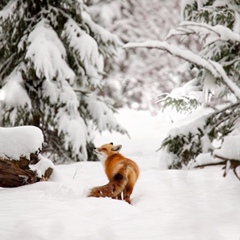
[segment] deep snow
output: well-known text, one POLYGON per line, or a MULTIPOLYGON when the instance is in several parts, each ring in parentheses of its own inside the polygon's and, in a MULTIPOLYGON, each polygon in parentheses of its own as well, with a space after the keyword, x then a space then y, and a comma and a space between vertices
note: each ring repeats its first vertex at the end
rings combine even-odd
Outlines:
POLYGON ((133 239, 144 240, 148 239, 181 240, 238 240, 240 236, 240 183, 230 170, 226 178, 222 177, 223 171, 218 167, 196 170, 159 170, 159 155, 156 151, 170 126, 170 118, 159 115, 154 117, 145 112, 135 112, 128 110, 120 111, 119 120, 129 131, 132 139, 113 133, 106 133, 96 136, 96 145, 112 141, 116 144, 123 144, 122 154, 134 159, 140 166, 141 174, 132 195, 132 206, 122 201, 105 198, 86 198, 89 188, 98 185, 105 184, 107 180, 100 162, 85 162, 56 166, 55 175, 51 182, 42 182, 22 187, 11 189, 0 189, 0 240, 14 240, 18 239, 31 240, 51 240, 56 239, 61 240, 108 240, 133 239))

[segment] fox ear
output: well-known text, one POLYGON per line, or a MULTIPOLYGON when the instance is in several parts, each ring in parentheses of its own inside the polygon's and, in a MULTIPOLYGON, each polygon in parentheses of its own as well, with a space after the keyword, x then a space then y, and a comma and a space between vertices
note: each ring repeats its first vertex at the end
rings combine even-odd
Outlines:
POLYGON ((119 152, 122 147, 122 145, 116 145, 112 147, 111 150, 115 152, 119 152))

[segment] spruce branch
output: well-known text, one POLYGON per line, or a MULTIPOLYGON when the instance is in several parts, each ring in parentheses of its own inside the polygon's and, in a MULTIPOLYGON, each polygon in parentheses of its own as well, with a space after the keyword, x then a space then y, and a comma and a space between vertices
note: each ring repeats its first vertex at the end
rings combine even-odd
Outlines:
POLYGON ((221 34, 214 29, 215 28, 207 24, 202 23, 198 23, 187 21, 185 21, 181 23, 180 26, 188 30, 189 32, 190 30, 193 31, 195 34, 196 32, 195 28, 202 28, 217 35, 220 39, 221 35, 221 34))
POLYGON ((129 43, 124 45, 123 48, 127 49, 128 48, 140 48, 157 49, 165 51, 179 58, 183 59, 188 62, 196 65, 209 71, 215 78, 219 78, 230 90, 231 92, 235 94, 235 95, 240 101, 240 88, 230 79, 228 77, 222 66, 218 63, 201 56, 196 54, 189 50, 181 49, 173 45, 160 41, 145 41, 147 42, 137 43, 129 43))

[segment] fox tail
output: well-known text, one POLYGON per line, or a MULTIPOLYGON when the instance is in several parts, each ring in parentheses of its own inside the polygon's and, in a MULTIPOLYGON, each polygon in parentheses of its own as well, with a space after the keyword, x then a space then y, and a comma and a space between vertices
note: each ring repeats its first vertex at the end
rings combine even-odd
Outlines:
POLYGON ((127 178, 120 173, 116 173, 113 177, 108 184, 105 185, 92 188, 88 196, 91 197, 109 197, 114 198, 119 197, 119 196, 124 189, 127 183, 127 178))

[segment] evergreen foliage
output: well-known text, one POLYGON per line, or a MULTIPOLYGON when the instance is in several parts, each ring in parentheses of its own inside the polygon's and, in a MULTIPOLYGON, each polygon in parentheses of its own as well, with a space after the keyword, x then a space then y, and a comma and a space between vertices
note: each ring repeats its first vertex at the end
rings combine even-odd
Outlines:
MULTIPOLYGON (((229 106, 229 105, 221 110, 215 111, 212 109, 207 109, 211 113, 206 113, 202 116, 197 118, 196 120, 186 124, 182 129, 177 132, 176 129, 172 129, 169 135, 163 142, 161 148, 162 148, 172 154, 173 157, 171 162, 168 167, 171 169, 176 169, 181 168, 184 166, 190 166, 200 154, 205 153, 211 153, 214 151, 214 147, 212 143, 218 141, 222 143, 224 141, 224 137, 234 131, 236 124, 240 117, 240 103, 238 102, 229 106)), ((203 163, 206 164, 207 162, 203 163)))
POLYGON ((164 107, 170 106, 174 107, 178 110, 191 110, 194 112, 176 124, 178 125, 169 131, 168 137, 163 142, 161 147, 162 151, 162 161, 166 162, 168 168, 175 168, 190 167, 202 164, 202 160, 201 155, 207 153, 210 157, 210 153, 214 151, 214 148, 219 147, 226 136, 232 134, 240 134, 239 130, 240 116, 239 111, 240 89, 240 20, 240 2, 236 0, 234 1, 222 1, 214 0, 208 1, 184 0, 182 3, 182 15, 185 20, 177 28, 170 31, 167 37, 168 42, 170 38, 179 37, 184 40, 193 36, 198 38, 201 46, 197 52, 182 48, 164 41, 147 41, 140 43, 129 43, 124 46, 126 48, 140 48, 157 49, 165 51, 179 58, 183 59, 189 63, 189 71, 192 70, 196 73, 196 77, 190 80, 180 88, 174 89, 171 93, 161 94, 159 101, 162 102, 164 107), (198 109, 193 111, 193 107, 198 107, 198 109))
POLYGON ((190 63, 190 68, 197 70, 197 77, 192 81, 191 90, 183 85, 181 93, 176 98, 174 94, 167 94, 163 100, 166 105, 174 105, 178 111, 180 105, 184 107, 182 99, 189 99, 187 106, 196 106, 203 105, 205 110, 200 114, 196 112, 186 120, 181 129, 172 129, 168 137, 164 140, 161 148, 173 157, 168 166, 170 168, 180 168, 191 165, 201 153, 212 152, 214 149, 214 142, 222 143, 225 136, 232 134, 238 125, 240 117, 239 107, 240 67, 240 1, 185 1, 185 5, 183 5, 183 18, 189 22, 184 22, 175 30, 170 33, 169 36, 181 35, 183 37, 188 37, 192 35, 198 36, 202 43, 202 47, 198 55, 208 61, 221 75, 216 76, 205 67, 203 65, 199 66, 189 58, 187 59, 190 63))
POLYGON ((43 130, 47 144, 46 152, 56 161, 83 160, 94 159, 92 153, 93 146, 92 139, 94 131, 115 130, 123 133, 127 132, 118 125, 113 114, 114 110, 107 98, 97 96, 97 92, 101 87, 101 80, 104 73, 104 60, 114 55, 119 42, 116 37, 93 21, 83 1, 59 0, 61 1, 49 0, 38 1, 30 0, 14 0, 1 2, 0 21, 0 74, 1 126, 34 125, 39 127, 43 130))

